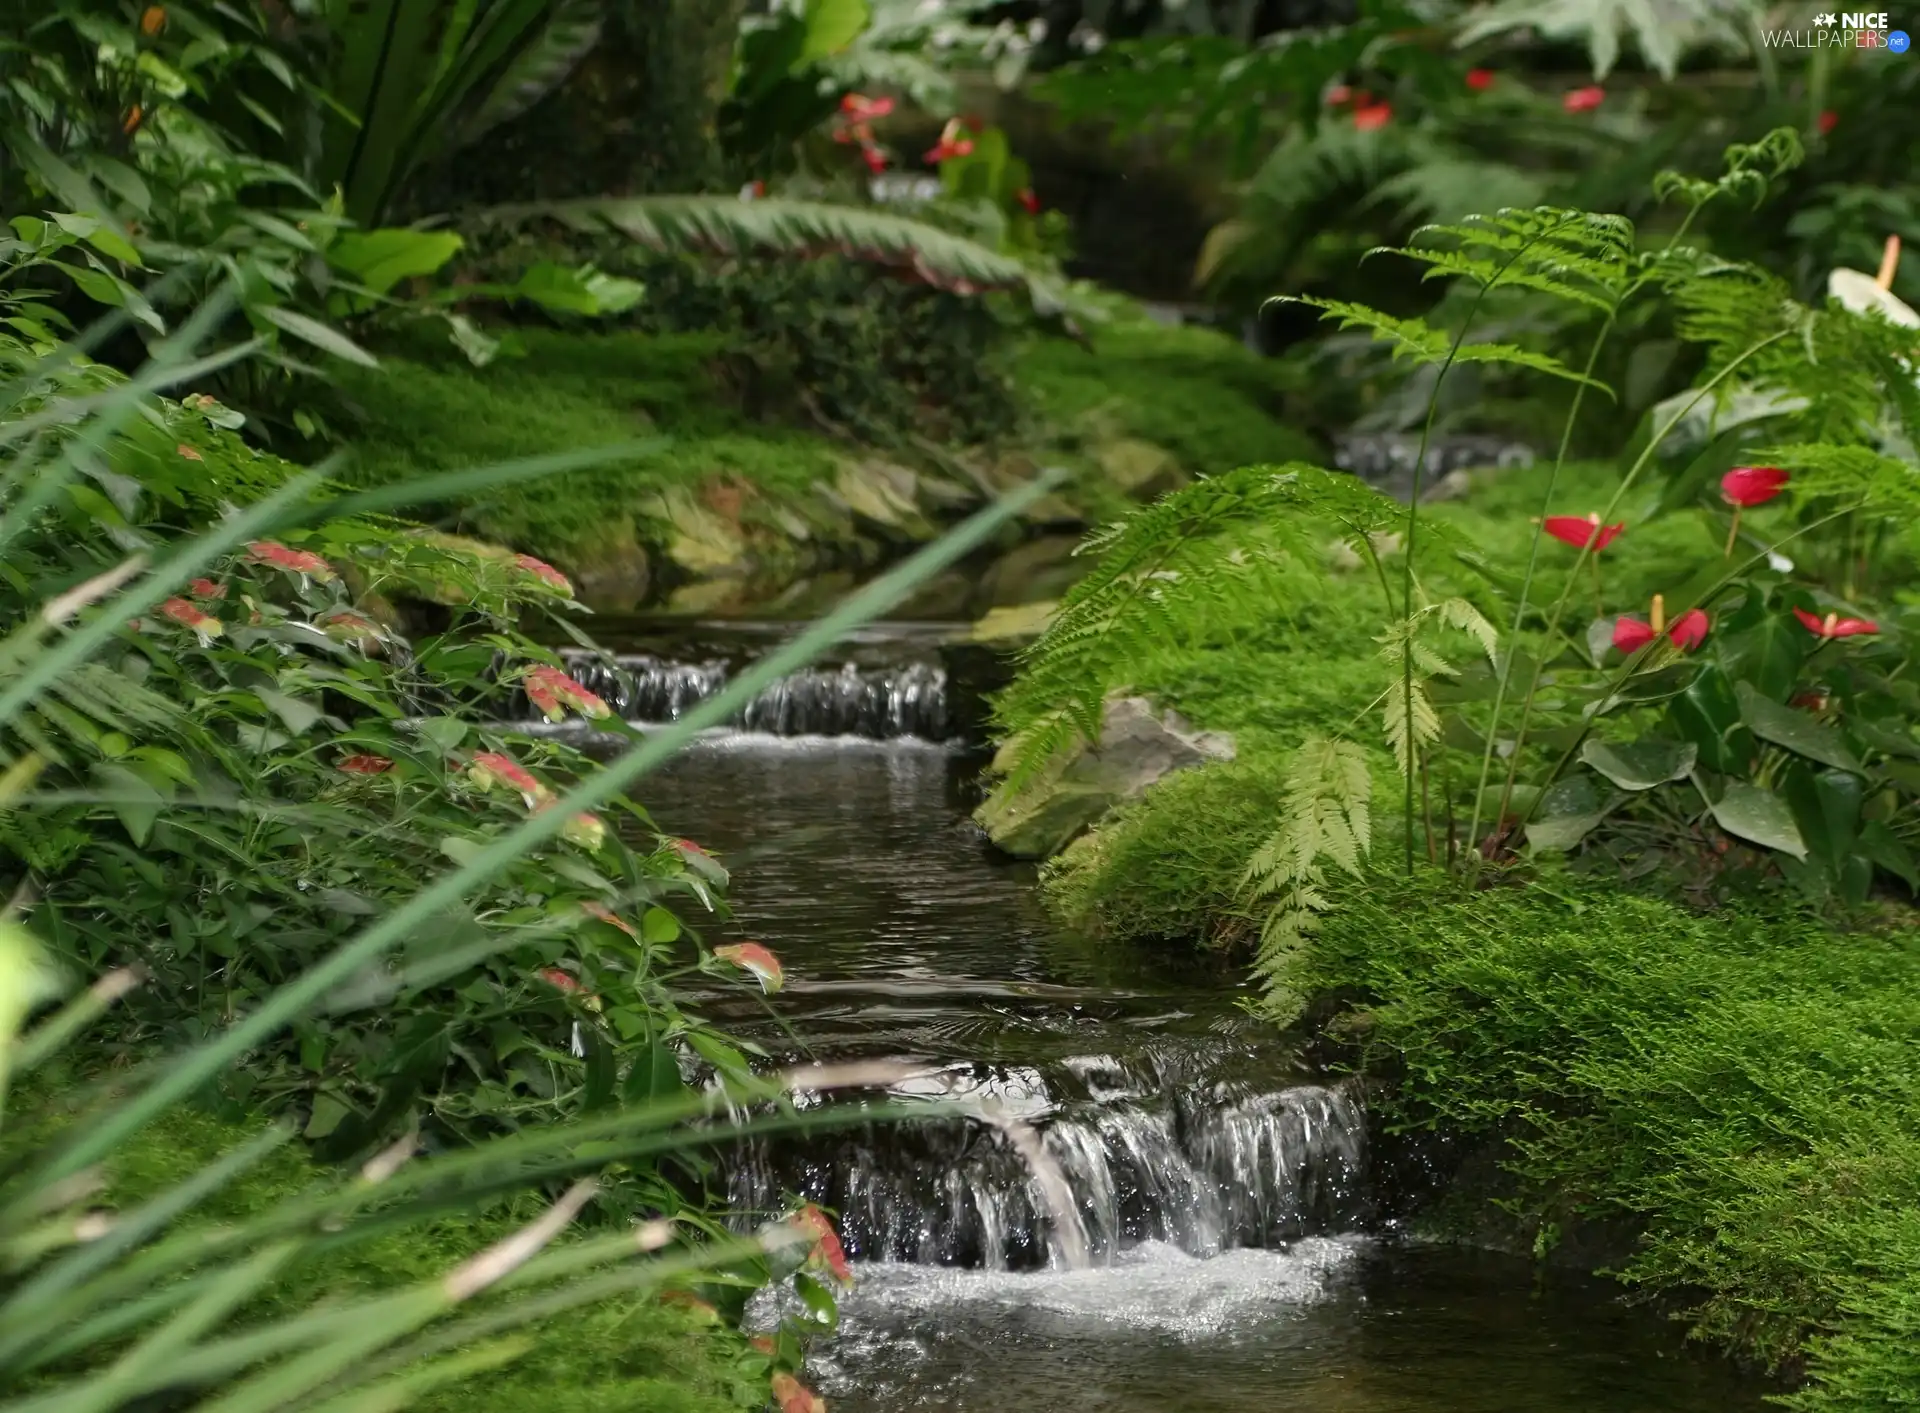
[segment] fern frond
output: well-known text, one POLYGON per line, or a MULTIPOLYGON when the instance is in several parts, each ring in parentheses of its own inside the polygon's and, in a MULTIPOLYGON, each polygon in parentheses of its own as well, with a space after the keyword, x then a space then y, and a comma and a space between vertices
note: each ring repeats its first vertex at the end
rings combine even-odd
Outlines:
POLYGON ((733 254, 766 253, 813 257, 832 253, 901 269, 934 286, 964 294, 993 290, 1024 290, 1040 313, 1058 313, 1067 307, 1065 291, 1018 260, 921 221, 868 208, 822 202, 775 200, 743 201, 731 196, 696 195, 597 199, 492 207, 474 217, 482 225, 518 226, 550 220, 578 230, 612 229, 642 245, 659 249, 709 249, 733 254))
POLYGON ((1483 649, 1491 666, 1498 670, 1498 631, 1473 604, 1462 598, 1455 597, 1443 601, 1434 607, 1448 626, 1469 633, 1483 649))
POLYGON ((1445 240, 1448 244, 1384 247, 1374 253, 1395 253, 1430 266, 1425 278, 1464 278, 1487 289, 1518 286, 1607 313, 1616 309, 1629 288, 1634 255, 1634 227, 1625 217, 1549 207, 1479 213, 1453 225, 1427 225, 1414 233, 1415 241, 1445 240))
POLYGON ((1389 345, 1394 357, 1437 366, 1451 360, 1457 363, 1492 363, 1526 368, 1592 387, 1613 398, 1612 389, 1604 383, 1573 370, 1551 356, 1510 344, 1464 343, 1454 347, 1454 336, 1417 318, 1397 318, 1358 303, 1305 296, 1276 296, 1267 303, 1300 303, 1325 310, 1324 317, 1336 320, 1340 329, 1363 329, 1389 345))
POLYGON ((1792 472, 1789 491, 1801 501, 1832 499, 1855 503, 1880 514, 1906 516, 1920 514, 1920 467, 1862 446, 1838 446, 1823 444, 1773 446, 1756 451, 1755 457, 1792 472))
POLYGON ((1456 37, 1456 46, 1467 46, 1495 36, 1522 30, 1536 31, 1549 39, 1585 39, 1596 78, 1605 79, 1619 59, 1623 36, 1630 35, 1647 65, 1671 82, 1684 54, 1707 45, 1744 56, 1748 51, 1755 8, 1744 0, 1671 0, 1659 6, 1640 0, 1502 0, 1475 12, 1456 37))

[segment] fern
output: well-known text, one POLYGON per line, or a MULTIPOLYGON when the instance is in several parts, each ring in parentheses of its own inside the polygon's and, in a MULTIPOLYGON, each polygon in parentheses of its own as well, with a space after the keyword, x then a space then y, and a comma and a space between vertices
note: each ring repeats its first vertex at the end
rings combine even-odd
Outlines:
POLYGON ((1353 743, 1315 737, 1301 744, 1289 762, 1280 825, 1251 859, 1240 886, 1250 901, 1268 903, 1254 969, 1263 993, 1263 1007, 1279 1020, 1293 1019, 1305 1001, 1297 973, 1304 949, 1330 905, 1325 893, 1327 864, 1358 877, 1371 844, 1371 778, 1363 750, 1353 743))
POLYGON ((1428 225, 1415 232, 1415 240, 1445 240, 1450 244, 1386 248, 1386 253, 1398 254, 1429 265, 1426 278, 1464 278, 1484 289, 1515 285, 1609 314, 1616 310, 1630 286, 1635 236, 1633 224, 1624 217, 1546 207, 1507 209, 1448 225, 1428 225))
POLYGON ((1377 640, 1382 644, 1381 656, 1391 670, 1391 682, 1375 703, 1383 708, 1383 729, 1402 775, 1411 771, 1422 753, 1439 739, 1441 726, 1426 685, 1435 676, 1458 676, 1458 669, 1420 638, 1421 631, 1437 622, 1471 635, 1497 671, 1498 630, 1470 603, 1457 597, 1423 607, 1395 624, 1377 640))
POLYGON ((821 202, 772 200, 746 202, 730 196, 696 195, 598 199, 491 207, 475 216, 477 224, 511 227, 551 220, 581 231, 611 229, 645 246, 667 249, 710 249, 734 254, 761 253, 812 256, 834 253, 898 268, 941 288, 965 295, 990 290, 1024 290, 1038 312, 1052 315, 1068 308, 1064 289, 1014 258, 921 221, 862 207, 821 202))
POLYGON ((1830 499, 1844 501, 1883 515, 1906 517, 1920 515, 1920 467, 1862 446, 1835 446, 1814 443, 1770 447, 1757 450, 1755 458, 1792 472, 1789 489, 1801 502, 1830 499))
POLYGON ((1268 303, 1300 303, 1326 310, 1326 318, 1337 320, 1340 329, 1364 329, 1389 346, 1394 356, 1425 364, 1489 363, 1526 368, 1592 387, 1612 397, 1612 390, 1604 383, 1573 370, 1551 356, 1509 344, 1455 343, 1454 336, 1417 318, 1397 318, 1357 303, 1304 296, 1277 296, 1268 303))
POLYGON ((1477 13, 1457 34, 1456 45, 1465 46, 1517 31, 1535 31, 1550 39, 1585 38, 1596 78, 1605 78, 1619 60, 1623 35, 1630 35, 1646 63, 1671 82, 1685 53, 1705 45, 1742 55, 1749 51, 1756 8, 1749 0, 1668 0, 1659 6, 1644 0, 1503 0, 1477 13))

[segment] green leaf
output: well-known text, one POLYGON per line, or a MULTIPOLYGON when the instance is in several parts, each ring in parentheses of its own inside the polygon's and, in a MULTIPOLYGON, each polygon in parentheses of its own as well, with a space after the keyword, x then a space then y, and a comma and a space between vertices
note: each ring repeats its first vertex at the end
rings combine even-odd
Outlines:
POLYGON ((1669 702, 1669 715, 1678 732, 1698 748, 1700 763, 1712 771, 1731 774, 1744 773, 1751 757, 1752 741, 1742 722, 1737 699, 1725 674, 1711 665, 1699 671, 1685 689, 1669 702))
POLYGON ((315 1096, 310 1117, 303 1131, 307 1138, 316 1140, 324 1138, 333 1133, 352 1111, 347 1104, 330 1094, 322 1093, 315 1096))
POLYGON ((466 723, 453 716, 439 716, 420 719, 413 723, 413 728, 441 753, 450 753, 462 744, 466 737, 469 729, 466 723))
POLYGON ((680 922, 671 911, 657 906, 648 908, 642 918, 641 930, 643 939, 649 943, 666 944, 677 941, 682 934, 680 922))
POLYGON ((839 1316, 837 1300, 831 1290, 813 1276, 803 1272, 794 1276, 794 1288, 817 1323, 830 1332, 837 1328, 839 1316))
POLYGON ((1810 853, 1838 876, 1855 849, 1866 784, 1859 776, 1836 768, 1816 773, 1797 763, 1786 774, 1781 786, 1810 853))
POLYGON ((252 312, 292 336, 333 356, 370 368, 379 366, 375 357, 343 334, 314 318, 282 306, 253 306, 252 312))
POLYGON ((1643 791, 1686 777, 1694 768, 1698 749, 1691 743, 1684 744, 1653 740, 1616 744, 1589 737, 1581 749, 1581 759, 1616 786, 1629 791, 1643 791))
POLYGON ((697 1053, 707 1060, 724 1076, 735 1077, 745 1077, 751 1074, 750 1066, 741 1052, 709 1032, 693 1031, 688 1034, 687 1039, 697 1053))
POLYGON ((377 294, 386 294, 403 279, 437 274, 465 245, 463 237, 451 232, 385 228, 370 231, 342 233, 327 249, 327 263, 354 276, 358 282, 377 294))
POLYGON ((1717 658, 1729 678, 1744 685, 1748 682, 1765 697, 1777 702, 1786 700, 1799 676, 1811 638, 1788 613, 1765 611, 1754 623, 1723 635, 1717 645, 1717 658))
POLYGON ((1862 853, 1883 869, 1906 882, 1911 891, 1920 892, 1920 869, 1916 864, 1913 854, 1885 823, 1873 820, 1860 831, 1859 844, 1862 853))
POLYGON ((272 689, 256 687, 255 694, 259 700, 276 714, 295 736, 303 735, 322 717, 322 712, 317 708, 299 699, 272 689))
POLYGON ((622 1096, 629 1103, 644 1103, 674 1099, 687 1091, 676 1058, 670 1048, 655 1040, 636 1056, 626 1078, 622 1096))
POLYGON ((1734 684, 1743 722, 1760 738, 1822 764, 1858 774, 1864 774, 1864 767, 1853 755, 1840 733, 1805 712, 1781 704, 1755 690, 1749 682, 1741 681, 1734 684))
POLYGON ((872 19, 866 0, 809 0, 805 16, 805 36, 799 60, 804 65, 839 53, 852 44, 867 28, 872 19))
POLYGON ((1590 776, 1575 775, 1563 778, 1547 790, 1540 800, 1533 819, 1526 826, 1527 841, 1535 850, 1555 852, 1569 850, 1600 824, 1623 797, 1616 795, 1604 799, 1590 776))
POLYGON ((1805 861, 1807 850, 1791 810, 1779 796, 1761 786, 1740 782, 1730 786, 1720 800, 1710 808, 1717 823, 1729 833, 1756 844, 1788 854, 1796 859, 1805 861))

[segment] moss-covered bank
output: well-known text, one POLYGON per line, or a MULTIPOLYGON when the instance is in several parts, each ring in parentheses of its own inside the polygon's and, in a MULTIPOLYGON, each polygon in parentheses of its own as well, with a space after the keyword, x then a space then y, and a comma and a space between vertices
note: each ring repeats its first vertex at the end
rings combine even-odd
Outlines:
POLYGON ((451 527, 555 562, 577 580, 591 603, 626 609, 681 589, 677 606, 703 609, 770 592, 806 574, 868 567, 902 545, 921 541, 986 497, 1055 464, 1073 471, 1070 486, 1030 514, 1029 526, 1093 524, 1208 467, 1301 456, 1309 443, 1282 423, 1282 376, 1276 367, 1210 330, 1163 327, 1117 302, 1113 319, 1094 330, 1089 346, 1031 335, 1007 343, 996 364, 1016 429, 990 444, 951 445, 904 425, 885 437, 838 435, 814 420, 760 407, 738 375, 747 353, 727 335, 520 329, 518 353, 477 369, 435 339, 401 339, 384 348, 382 369, 343 371, 343 392, 356 413, 354 475, 371 484, 572 448, 665 439, 634 456, 534 483, 492 490, 440 510, 451 527))

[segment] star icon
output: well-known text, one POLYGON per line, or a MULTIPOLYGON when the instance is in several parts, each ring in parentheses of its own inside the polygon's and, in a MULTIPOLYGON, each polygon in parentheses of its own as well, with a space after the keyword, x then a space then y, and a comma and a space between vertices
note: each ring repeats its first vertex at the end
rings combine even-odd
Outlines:
POLYGON ((1832 13, 1824 13, 1815 17, 1814 24, 1819 27, 1824 28, 1830 27, 1837 23, 1837 16, 1832 13))

